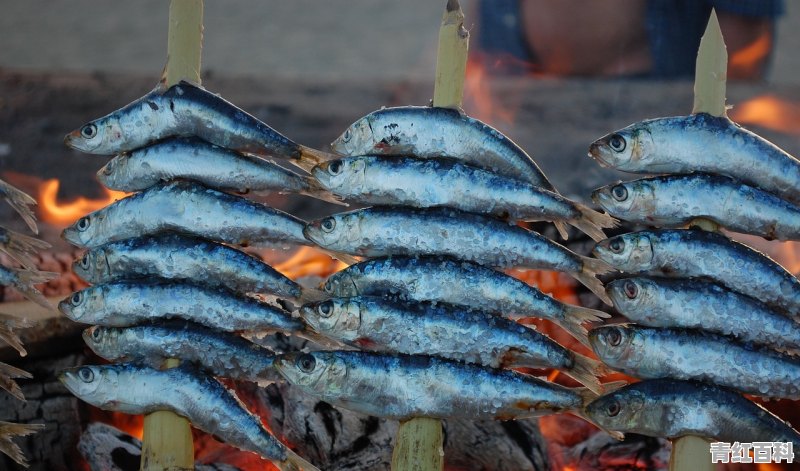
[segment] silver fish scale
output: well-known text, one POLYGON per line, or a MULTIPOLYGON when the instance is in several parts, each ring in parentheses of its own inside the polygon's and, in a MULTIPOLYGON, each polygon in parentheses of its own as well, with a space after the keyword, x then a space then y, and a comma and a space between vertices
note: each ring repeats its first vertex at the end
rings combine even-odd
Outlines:
POLYGON ((692 435, 725 442, 791 442, 800 447, 800 433, 767 410, 731 390, 710 384, 670 379, 655 379, 633 383, 601 397, 586 406, 586 414, 605 428, 626 433, 636 433, 650 436, 670 438, 692 435), (609 415, 607 410, 613 410, 617 414, 609 415))
POLYGON ((119 240, 167 231, 174 231, 236 245, 271 246, 306 245, 310 244, 303 235, 304 222, 296 217, 264 205, 188 182, 173 182, 152 187, 145 191, 122 199, 104 208, 90 214, 64 230, 64 238, 73 244, 82 247, 94 247, 119 240), (79 228, 88 219, 89 227, 83 231, 79 228))
POLYGON ((222 289, 210 289, 186 283, 172 282, 156 283, 117 282, 90 287, 80 292, 83 300, 77 305, 73 304, 74 295, 61 303, 58 307, 72 319, 81 322, 108 326, 123 327, 154 319, 179 318, 228 332, 249 331, 262 331, 303 332, 304 324, 298 319, 293 319, 289 313, 263 302, 222 289))
POLYGON ((196 427, 240 449, 254 452, 267 459, 281 461, 287 460, 288 450, 261 425, 260 419, 248 411, 236 396, 216 380, 197 373, 194 369, 182 366, 161 371, 133 364, 116 364, 76 368, 67 372, 67 387, 79 398, 101 408, 131 414, 145 414, 161 410, 170 410, 188 419, 196 427), (69 380, 71 375, 76 375, 81 368, 89 368, 95 373, 93 382, 100 382, 96 390, 90 391, 82 389, 80 379, 69 380))
POLYGON ((388 418, 406 419, 411 417, 462 418, 473 420, 527 418, 579 409, 583 401, 575 390, 507 370, 497 370, 424 356, 389 355, 350 351, 320 351, 307 354, 291 354, 279 356, 277 361, 279 371, 289 381, 308 393, 330 403, 361 413, 388 418), (326 370, 316 383, 300 382, 292 370, 299 355, 315 356, 317 367, 328 366, 326 370), (336 374, 325 376, 334 369, 336 374))
POLYGON ((771 346, 783 349, 800 349, 800 325, 788 317, 772 310, 762 303, 714 284, 697 280, 677 280, 646 278, 633 278, 612 281, 607 288, 617 310, 630 320, 649 327, 669 327, 698 329, 734 336, 741 341, 771 346), (625 293, 625 287, 630 284, 636 286, 637 296, 632 299, 625 293))
POLYGON ((301 296, 300 286, 257 258, 230 247, 203 239, 174 234, 141 237, 114 242, 90 250, 73 264, 73 271, 84 280, 94 284, 153 277, 166 279, 185 280, 208 287, 225 287, 241 293, 274 294, 282 298, 295 299, 301 296))
POLYGON ((158 369, 166 358, 177 358, 195 365, 215 376, 263 383, 277 381, 280 377, 273 367, 274 353, 268 349, 248 341, 236 335, 216 331, 188 323, 186 324, 152 325, 143 325, 124 328, 111 328, 96 326, 84 333, 84 341, 98 355, 110 361, 132 361, 144 363, 158 369))
POLYGON ((728 229, 738 232, 762 236, 768 239, 789 240, 800 240, 800 208, 766 192, 723 176, 700 174, 652 177, 619 184, 627 188, 627 199, 619 203, 611 194, 612 185, 596 190, 593 197, 610 214, 628 221, 651 224, 661 227, 675 227, 684 225, 699 217, 710 219, 728 229))
POLYGON ((779 196, 796 204, 800 204, 800 161, 760 136, 741 127, 727 118, 715 117, 705 113, 693 115, 652 119, 633 124, 596 141, 592 146, 591 154, 605 165, 627 172, 651 174, 705 172, 726 175, 779 196), (607 147, 608 140, 616 134, 630 140, 636 140, 637 144, 628 143, 627 148, 634 148, 640 153, 634 158, 629 157, 630 149, 621 155, 607 147))
POLYGON ((458 111, 437 107, 419 107, 407 106, 377 110, 360 119, 332 144, 334 151, 346 155, 413 155, 421 158, 438 157, 454 157, 512 178, 522 179, 551 191, 555 191, 553 186, 530 156, 511 140, 495 129, 458 111))
POLYGON ((604 363, 626 374, 643 379, 669 378, 702 381, 732 388, 745 393, 761 396, 800 400, 800 359, 781 354, 769 349, 758 349, 721 336, 700 331, 650 328, 631 324, 620 326, 606 326, 593 329, 589 335, 595 352, 604 363), (617 346, 612 348, 615 332, 622 336, 622 342, 617 346))

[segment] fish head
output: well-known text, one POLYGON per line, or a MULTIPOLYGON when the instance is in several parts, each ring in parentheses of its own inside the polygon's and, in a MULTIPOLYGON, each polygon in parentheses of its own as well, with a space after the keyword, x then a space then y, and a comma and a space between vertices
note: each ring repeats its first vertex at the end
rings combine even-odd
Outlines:
POLYGON ((366 179, 366 170, 368 158, 359 156, 357 157, 349 157, 327 161, 323 162, 312 169, 312 174, 320 183, 325 188, 337 194, 346 195, 350 193, 354 190, 362 187, 366 179))
POLYGON ((361 321, 361 302, 348 298, 333 298, 323 301, 304 305, 300 311, 301 316, 314 330, 334 339, 344 341, 352 341, 358 338, 361 321))
POLYGON ((82 336, 86 344, 98 355, 109 360, 118 360, 121 358, 119 344, 119 340, 121 333, 121 329, 99 326, 92 326, 83 331, 82 336))
POLYGON ((622 432, 634 432, 642 429, 642 421, 646 419, 643 410, 646 404, 644 393, 628 386, 599 397, 585 406, 585 414, 596 424, 603 429, 622 432))
POLYGON ((71 393, 86 402, 97 407, 106 408, 113 404, 113 398, 120 396, 115 392, 121 387, 126 387, 119 379, 117 370, 111 365, 105 366, 84 366, 67 369, 60 373, 58 378, 71 393))
POLYGON ((336 214, 308 223, 303 230, 305 237, 323 248, 343 252, 347 252, 349 248, 348 242, 359 238, 360 230, 359 232, 360 217, 357 212, 352 211, 343 213, 336 214))
POLYGON ((275 367, 282 376, 290 383, 308 391, 324 396, 331 394, 335 395, 336 391, 343 390, 346 386, 347 367, 344 361, 336 355, 336 352, 318 351, 306 353, 295 352, 277 356, 275 362, 275 367))
POLYGON ((604 166, 624 171, 640 171, 642 167, 647 165, 653 154, 654 144, 652 135, 646 122, 634 124, 615 132, 602 137, 590 145, 589 155, 604 166))
POLYGON ((106 187, 111 189, 120 188, 120 183, 126 181, 130 181, 129 174, 130 170, 128 165, 130 154, 126 153, 119 153, 105 165, 97 171, 96 176, 99 182, 106 187))
POLYGON ((644 180, 636 180, 638 181, 622 182, 605 186, 595 190, 592 194, 592 200, 603 208, 607 212, 613 216, 622 218, 634 216, 645 217, 655 212, 655 192, 651 182, 644 180))
POLYGON ((646 271, 652 265, 654 258, 654 253, 652 243, 649 238, 645 233, 629 233, 609 238, 597 243, 593 251, 594 255, 619 270, 634 273, 646 271))
POLYGON ((369 150, 374 148, 375 143, 375 139, 373 135, 371 123, 371 114, 361 118, 352 124, 335 140, 331 144, 333 151, 339 154, 345 155, 370 154, 369 150))
POLYGON ((70 226, 66 227, 62 232, 62 238, 74 245, 80 247, 86 247, 90 246, 92 241, 97 235, 103 231, 103 222, 105 219, 106 213, 105 208, 82 217, 70 226))
POLYGON ((655 303, 656 292, 651 280, 644 278, 627 278, 610 281, 606 286, 606 292, 613 303, 614 307, 624 315, 633 311, 641 313, 644 310, 649 310, 655 303))
POLYGON ((109 277, 111 275, 105 248, 98 248, 86 251, 82 256, 74 261, 72 267, 74 273, 82 279, 91 283, 95 283, 99 280, 109 277))
POLYGON ((118 150, 120 143, 124 142, 124 134, 119 120, 115 115, 110 115, 85 124, 80 128, 71 132, 65 136, 64 143, 69 147, 84 152, 95 154, 104 154, 109 155, 114 153, 118 150))
POLYGON ((620 364, 624 365, 629 363, 628 359, 636 360, 637 350, 637 344, 636 339, 637 331, 625 324, 613 324, 611 325, 599 326, 589 331, 589 341, 592 348, 599 359, 613 368, 620 364))
POLYGON ((71 320, 78 322, 92 324, 97 323, 96 320, 101 317, 105 310, 105 298, 102 285, 96 285, 74 293, 60 302, 57 308, 71 320))
POLYGON ((350 297, 357 296, 360 294, 356 283, 352 275, 345 269, 330 275, 326 281, 322 285, 321 289, 331 296, 344 297, 350 297))

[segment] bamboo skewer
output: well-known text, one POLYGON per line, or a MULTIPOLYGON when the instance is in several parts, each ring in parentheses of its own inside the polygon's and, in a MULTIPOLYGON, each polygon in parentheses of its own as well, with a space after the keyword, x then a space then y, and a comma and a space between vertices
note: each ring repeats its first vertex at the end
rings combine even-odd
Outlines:
MULTIPOLYGON (((707 27, 701 40, 697 57, 694 90, 694 104, 692 114, 705 113, 720 117, 726 117, 726 105, 727 51, 715 11, 712 10, 707 27)), ((710 447, 710 442, 704 438, 696 436, 686 436, 674 440, 671 454, 669 467, 670 471, 714 471, 715 465, 711 462, 710 447)), ((718 232, 719 226, 712 221, 700 218, 692 221, 691 225, 697 226, 701 229, 718 232)))
MULTIPOLYGON (((194 448, 190 425, 188 420, 170 411, 158 411, 145 416, 143 427, 143 438, 140 471, 181 471, 194 469, 194 448)), ((201 81, 200 76, 203 18, 203 0, 171 0, 169 12, 168 47, 168 56, 165 71, 166 86, 174 85, 183 79, 199 85, 201 81)), ((181 362, 177 359, 168 359, 164 364, 165 368, 177 367, 181 362)))
MULTIPOLYGON (((457 0, 448 0, 439 31, 436 72, 433 97, 433 106, 457 109, 461 109, 462 104, 469 40, 469 33, 464 27, 464 14, 457 0)), ((440 471, 444 467, 443 435, 441 420, 428 418, 413 418, 407 421, 401 422, 393 452, 391 469, 395 471, 440 471)))

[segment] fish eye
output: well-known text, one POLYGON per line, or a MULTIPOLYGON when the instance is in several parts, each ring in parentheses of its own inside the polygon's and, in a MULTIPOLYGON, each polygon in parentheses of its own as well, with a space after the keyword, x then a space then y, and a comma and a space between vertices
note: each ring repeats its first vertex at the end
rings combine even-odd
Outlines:
POLYGON ((87 139, 91 139, 95 137, 97 133, 97 129, 96 125, 92 124, 86 124, 81 128, 80 133, 83 138, 87 139))
POLYGON ((628 196, 628 192, 624 185, 620 184, 615 186, 611 188, 611 193, 614 199, 621 202, 626 200, 628 196))
POLYGON ((307 354, 302 354, 297 358, 296 362, 296 366, 302 371, 306 373, 309 373, 313 371, 315 367, 316 361, 313 355, 307 354))
POLYGON ((626 281, 623 286, 624 292, 626 296, 630 299, 635 299, 638 295, 638 287, 635 282, 630 281, 626 281))
POLYGON ((323 287, 324 291, 328 292, 329 293, 333 293, 334 289, 333 284, 329 279, 328 281, 326 281, 323 287))
POLYGON ((317 312, 322 316, 327 318, 331 316, 334 310, 332 301, 326 301, 322 303, 317 306, 317 312))
POLYGON ((88 253, 85 253, 79 262, 80 267, 84 269, 88 269, 90 264, 89 257, 88 253))
POLYGON ((90 225, 91 221, 90 221, 89 217, 83 217, 77 221, 77 229, 80 231, 84 231, 88 229, 90 225))
POLYGON ((349 128, 343 133, 342 138, 343 142, 347 142, 351 139, 352 135, 352 133, 350 129, 349 128))
POLYGON ((616 238, 611 240, 609 244, 609 248, 613 253, 617 253, 618 254, 622 252, 625 246, 625 244, 623 240, 619 238, 616 238))
POLYGON ((619 414, 619 413, 621 409, 620 405, 618 401, 614 400, 607 406, 606 412, 608 416, 613 417, 619 414))
POLYGON ((92 338, 96 341, 98 341, 100 340, 102 335, 100 329, 94 329, 91 334, 92 338))
POLYGON ((79 292, 75 292, 70 299, 70 303, 74 306, 77 306, 81 304, 83 300, 83 293, 84 292, 80 291, 79 292))
POLYGON ((111 175, 113 172, 116 165, 116 160, 112 158, 102 169, 102 171, 104 175, 111 175))
POLYGON ((609 344, 613 346, 619 346, 622 341, 622 335, 619 330, 615 328, 608 331, 608 336, 609 344))
POLYGON ((330 164, 328 168, 329 173, 332 175, 337 175, 341 173, 342 167, 342 162, 339 160, 335 160, 330 163, 330 164))
POLYGON ((324 231, 329 233, 333 231, 335 227, 336 223, 335 219, 331 217, 327 217, 329 218, 324 219, 321 224, 321 227, 324 231))
POLYGON ((86 383, 90 383, 92 382, 94 378, 94 374, 92 370, 87 367, 83 367, 79 369, 77 373, 79 378, 86 383))
POLYGON ((621 135, 617 134, 613 134, 609 139, 609 146, 616 152, 621 152, 625 150, 626 146, 626 141, 621 135))

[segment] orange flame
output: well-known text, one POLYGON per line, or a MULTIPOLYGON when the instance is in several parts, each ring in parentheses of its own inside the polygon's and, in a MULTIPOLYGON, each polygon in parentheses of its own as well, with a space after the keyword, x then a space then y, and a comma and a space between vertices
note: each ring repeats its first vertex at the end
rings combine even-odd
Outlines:
POLYGON ((772 95, 763 95, 749 100, 733 108, 730 114, 731 119, 741 124, 752 125, 792 135, 800 135, 800 104, 782 100, 772 95))
POLYGON ((293 254, 290 258, 274 267, 279 272, 291 279, 295 280, 306 276, 315 275, 324 278, 347 267, 347 264, 332 258, 318 249, 310 247, 302 247, 293 254))
POLYGON ((474 55, 470 55, 467 62, 466 76, 464 84, 465 89, 464 98, 464 107, 471 116, 484 122, 491 125, 498 124, 502 124, 509 125, 513 123, 515 115, 513 111, 497 105, 492 97, 487 70, 482 59, 474 55))
POLYGON ((43 181, 39 187, 37 199, 39 203, 42 220, 49 223, 57 225, 64 225, 73 223, 74 221, 87 214, 102 208, 115 201, 126 196, 125 192, 114 191, 103 188, 105 196, 99 199, 91 199, 80 196, 68 202, 59 202, 57 194, 60 186, 60 182, 57 178, 43 181))
POLYGON ((755 69, 765 62, 772 48, 772 35, 765 32, 760 35, 757 39, 745 47, 733 53, 729 61, 729 75, 733 78, 742 76, 749 77, 755 69))

